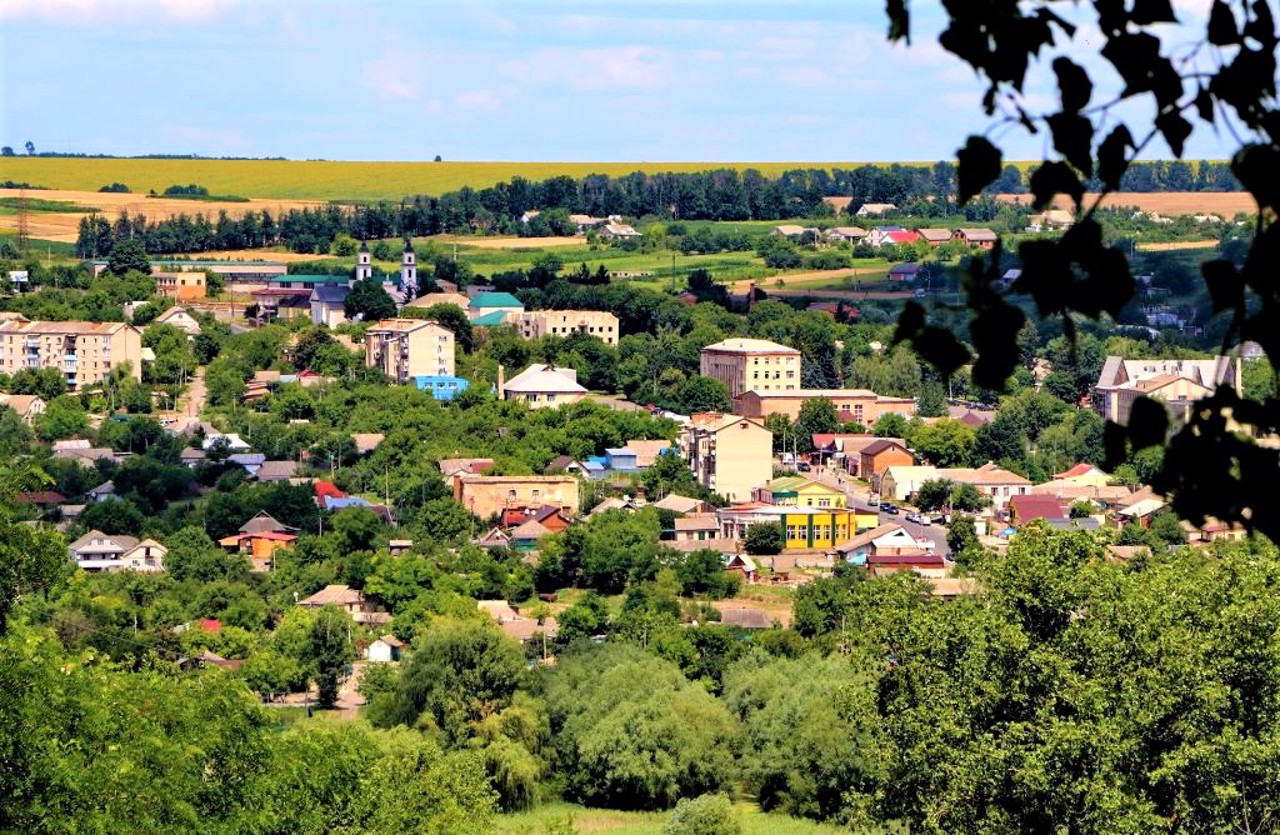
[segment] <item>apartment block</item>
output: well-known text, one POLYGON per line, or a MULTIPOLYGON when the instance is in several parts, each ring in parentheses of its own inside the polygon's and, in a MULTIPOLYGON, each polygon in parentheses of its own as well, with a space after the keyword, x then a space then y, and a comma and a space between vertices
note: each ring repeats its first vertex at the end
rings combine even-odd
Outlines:
POLYGON ((1095 407, 1107 420, 1127 425, 1134 401, 1143 396, 1163 401, 1174 420, 1180 423, 1187 420, 1195 402, 1214 393, 1219 386, 1226 386, 1240 395, 1242 391, 1241 358, 1219 356, 1209 360, 1157 359, 1132 360, 1109 355, 1105 360, 1094 394, 1095 407))
POLYGON ((507 321, 518 327, 524 339, 535 339, 547 335, 565 337, 575 333, 584 333, 598 338, 607 345, 616 345, 619 337, 619 319, 610 312, 589 310, 541 310, 508 314, 507 321))
POLYGON ((732 338, 702 348, 700 359, 700 374, 720 380, 728 386, 731 397, 737 399, 746 391, 794 391, 801 388, 801 355, 798 350, 766 340, 743 338, 732 338))
POLYGON ((749 501, 754 489, 767 483, 772 475, 772 433, 757 421, 735 415, 709 413, 693 415, 689 423, 682 431, 680 442, 681 454, 698 482, 731 501, 749 501))
POLYGON ((455 372, 455 342, 453 332, 432 321, 413 319, 385 319, 374 324, 365 332, 366 367, 378 369, 390 379, 403 384, 418 376, 432 376, 453 377, 455 372))
POLYGON ((54 368, 64 375, 69 391, 77 391, 101 382, 113 369, 128 365, 131 376, 140 381, 142 372, 142 356, 141 333, 131 325, 117 322, 98 323, 79 321, 50 322, 46 321, 5 321, 0 324, 0 372, 12 374, 23 368, 54 368))

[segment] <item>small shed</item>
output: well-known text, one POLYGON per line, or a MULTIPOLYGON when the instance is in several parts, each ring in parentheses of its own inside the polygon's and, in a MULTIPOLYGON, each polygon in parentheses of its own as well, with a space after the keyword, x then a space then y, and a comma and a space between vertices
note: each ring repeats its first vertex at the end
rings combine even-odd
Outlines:
POLYGON ((367 647, 365 655, 368 660, 374 662, 398 662, 401 658, 401 653, 405 643, 393 635, 388 634, 382 636, 375 640, 367 647))

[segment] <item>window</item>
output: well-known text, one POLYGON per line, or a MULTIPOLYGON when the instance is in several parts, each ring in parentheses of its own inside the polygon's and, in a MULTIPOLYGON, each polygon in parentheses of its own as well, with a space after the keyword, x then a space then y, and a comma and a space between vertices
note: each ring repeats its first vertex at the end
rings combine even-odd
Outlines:
POLYGON ((801 536, 799 526, 792 525, 788 525, 786 529, 786 537, 788 541, 796 540, 801 536))
POLYGON ((821 508, 826 508, 831 506, 831 500, 828 498, 822 498, 818 500, 818 506, 821 508))
POLYGON ((541 491, 538 489, 534 489, 532 492, 532 500, 536 501, 540 500, 541 495, 541 491))
POLYGON ((510 501, 514 501, 517 497, 516 492, 513 488, 513 490, 509 490, 507 494, 507 499, 510 501))

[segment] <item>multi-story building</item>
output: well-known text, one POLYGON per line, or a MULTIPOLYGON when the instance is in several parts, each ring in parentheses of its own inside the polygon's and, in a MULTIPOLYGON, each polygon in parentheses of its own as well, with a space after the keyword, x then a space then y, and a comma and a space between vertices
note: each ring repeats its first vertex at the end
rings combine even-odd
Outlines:
POLYGON ((536 339, 546 335, 566 337, 574 333, 584 333, 598 338, 607 345, 616 345, 619 337, 619 319, 610 312, 589 310, 540 310, 527 311, 517 314, 508 314, 507 321, 518 327, 524 339, 536 339))
POLYGON ((798 418, 803 404, 806 400, 817 399, 830 400, 843 422, 855 421, 869 427, 886 413, 897 413, 909 418, 917 413, 917 405, 914 399, 883 396, 867 389, 798 389, 793 391, 773 391, 747 390, 735 398, 735 409, 738 413, 755 418, 763 418, 772 414, 783 414, 793 421, 798 418))
POLYGON ((365 332, 366 367, 378 369, 389 378, 399 383, 408 383, 411 377, 422 376, 453 377, 455 368, 455 344, 453 332, 432 321, 413 319, 387 319, 375 323, 365 332))
POLYGON ((731 501, 748 501, 754 489, 768 482, 772 474, 772 433, 759 422, 742 416, 710 413, 694 415, 681 432, 680 445, 681 454, 698 482, 731 501))
POLYGON ((1240 358, 1219 356, 1208 360, 1161 360, 1151 359, 1129 360, 1116 356, 1107 356, 1095 389, 1095 407, 1107 420, 1126 425, 1134 402, 1139 397, 1145 396, 1163 401, 1176 421, 1185 422, 1195 401, 1213 394, 1218 386, 1230 386, 1239 396, 1242 391, 1241 363, 1240 358))
POLYGON ((487 519, 510 509, 540 508, 549 505, 557 507, 566 518, 576 515, 579 508, 579 481, 571 476, 492 476, 457 473, 452 478, 455 499, 472 514, 481 519, 487 519))
POLYGON ((769 392, 795 391, 801 388, 801 355, 798 350, 766 340, 743 338, 733 338, 706 346, 700 353, 700 374, 720 380, 727 385, 732 398, 737 398, 747 391, 769 392))
POLYGON ((142 370, 141 333, 131 325, 117 322, 49 321, 0 321, 0 372, 10 375, 23 368, 51 368, 63 373, 69 391, 77 391, 100 382, 113 370, 127 365, 131 376, 140 381, 142 370))
POLYGON ((156 272, 151 275, 156 283, 157 293, 178 301, 185 301, 205 298, 207 293, 206 282, 206 275, 202 272, 156 272))

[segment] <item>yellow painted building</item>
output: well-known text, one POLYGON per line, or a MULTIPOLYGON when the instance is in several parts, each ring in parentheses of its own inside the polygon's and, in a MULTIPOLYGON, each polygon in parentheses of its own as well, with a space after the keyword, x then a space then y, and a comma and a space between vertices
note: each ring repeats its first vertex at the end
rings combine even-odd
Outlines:
POLYGON ((847 496, 844 491, 800 476, 783 476, 775 479, 755 491, 755 500, 765 503, 780 506, 827 509, 847 507, 847 496))
POLYGON ((700 356, 700 374, 720 380, 728 386, 731 398, 738 398, 746 391, 795 391, 801 387, 801 353, 796 349, 766 340, 743 338, 732 338, 703 347, 700 356))
POLYGON ((566 337, 574 333, 584 333, 598 338, 607 345, 616 345, 619 337, 619 319, 614 315, 606 311, 576 310, 537 310, 506 315, 507 321, 519 328, 522 338, 535 339, 548 335, 566 337))
POLYGON ((415 376, 454 376, 455 362, 455 346, 453 332, 432 321, 413 319, 387 319, 376 322, 369 327, 365 335, 366 366, 380 371, 395 382, 404 383, 415 376))
POLYGON ((716 512, 723 536, 732 539, 744 539, 749 528, 756 524, 778 523, 783 529, 786 550, 820 550, 831 549, 850 540, 860 532, 878 526, 878 517, 872 513, 860 513, 852 509, 797 508, 756 503, 749 503, 720 509, 716 512))

